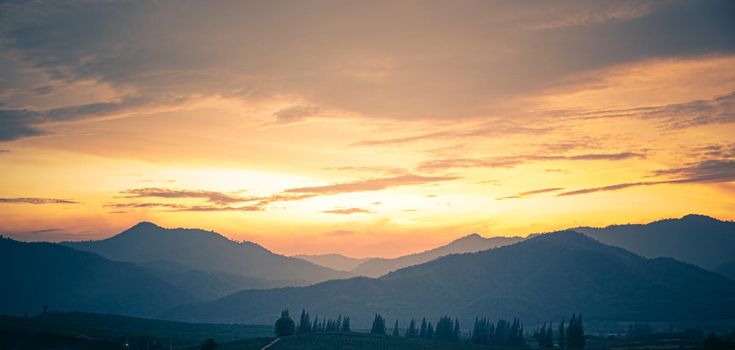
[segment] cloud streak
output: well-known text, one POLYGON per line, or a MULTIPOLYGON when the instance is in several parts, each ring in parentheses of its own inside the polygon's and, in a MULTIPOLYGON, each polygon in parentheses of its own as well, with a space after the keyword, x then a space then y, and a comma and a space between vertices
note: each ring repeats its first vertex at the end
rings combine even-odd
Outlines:
POLYGON ((556 187, 552 188, 546 188, 522 192, 516 194, 497 198, 497 200, 516 199, 522 198, 539 194, 554 192, 560 191, 564 189, 564 188, 559 187, 556 187))
POLYGON ((338 209, 326 210, 322 211, 322 213, 333 214, 349 215, 354 214, 367 214, 372 213, 372 211, 368 209, 360 208, 336 208, 338 209))
POLYGON ((449 181, 458 179, 460 177, 450 176, 424 176, 408 174, 394 177, 373 178, 351 182, 339 183, 329 185, 294 188, 285 190, 286 193, 301 193, 327 195, 331 195, 345 193, 373 191, 383 190, 394 187, 425 184, 449 181))
POLYGON ((615 191, 635 187, 652 186, 656 185, 669 184, 712 183, 723 183, 735 181, 735 160, 707 160, 696 163, 692 163, 687 166, 679 168, 660 170, 653 173, 657 176, 666 175, 674 175, 680 177, 668 180, 657 180, 622 183, 598 187, 587 188, 570 191, 557 194, 557 196, 569 196, 586 194, 600 192, 615 191))
POLYGON ((35 205, 52 204, 79 204, 79 202, 71 200, 64 199, 46 198, 24 197, 16 197, 14 198, 0 198, 0 203, 19 204, 31 204, 35 205))
POLYGON ((528 162, 545 161, 599 161, 603 160, 610 161, 616 161, 637 158, 644 158, 646 154, 635 152, 621 152, 619 153, 595 153, 572 155, 568 156, 560 155, 550 155, 546 156, 538 155, 524 155, 500 157, 480 158, 458 158, 431 160, 420 163, 416 168, 420 170, 438 170, 458 168, 511 168, 528 162))

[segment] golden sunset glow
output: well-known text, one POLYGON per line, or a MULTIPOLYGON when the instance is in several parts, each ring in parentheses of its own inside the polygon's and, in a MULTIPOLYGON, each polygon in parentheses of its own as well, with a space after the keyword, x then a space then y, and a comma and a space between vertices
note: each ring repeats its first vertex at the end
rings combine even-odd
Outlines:
POLYGON ((339 252, 351 256, 395 256, 423 250, 473 232, 488 236, 522 235, 579 226, 597 226, 701 213, 728 220, 735 220, 735 54, 732 38, 711 38, 699 46, 683 40, 654 46, 620 37, 619 26, 635 25, 643 39, 667 9, 666 2, 637 7, 620 1, 598 6, 587 2, 567 8, 530 9, 520 5, 483 3, 484 12, 460 5, 461 16, 438 8, 416 11, 409 2, 353 4, 338 8, 322 5, 301 15, 261 3, 260 7, 191 4, 197 11, 171 14, 163 4, 50 6, 39 13, 32 4, 3 4, 0 97, 0 233, 22 240, 83 240, 107 237, 145 220, 167 227, 195 227, 214 230, 236 240, 252 240, 276 252, 286 254, 339 252), (127 30, 127 38, 118 38, 102 29, 113 25, 127 30), (277 19, 278 29, 255 20, 260 16, 277 19), (71 21, 102 27, 98 30, 79 29, 71 21), (33 24, 51 17, 58 19, 41 28, 33 24))

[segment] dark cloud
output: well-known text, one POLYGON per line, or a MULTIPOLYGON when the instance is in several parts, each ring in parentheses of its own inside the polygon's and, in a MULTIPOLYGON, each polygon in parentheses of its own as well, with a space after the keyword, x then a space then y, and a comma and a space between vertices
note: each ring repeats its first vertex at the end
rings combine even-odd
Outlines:
POLYGON ((516 199, 531 196, 533 195, 560 191, 564 189, 565 188, 556 187, 552 188, 547 188, 534 190, 523 192, 518 193, 514 195, 511 195, 497 198, 497 200, 514 199, 516 199))
POLYGON ((654 176, 674 176, 674 179, 644 181, 623 183, 599 187, 581 189, 560 193, 556 196, 565 196, 585 194, 597 192, 614 191, 634 187, 649 186, 667 184, 709 183, 723 183, 735 181, 735 160, 706 160, 700 162, 688 164, 686 167, 660 170, 654 172, 654 176))
POLYGON ((285 190, 286 193, 301 193, 327 195, 346 193, 372 191, 376 191, 394 187, 425 184, 455 180, 459 177, 445 176, 424 176, 409 174, 399 176, 379 178, 373 178, 351 182, 339 183, 330 185, 294 188, 285 190))
POLYGON ((42 120, 37 112, 26 110, 0 109, 0 141, 10 141, 21 138, 41 135, 46 133, 34 125, 38 124, 42 120))
POLYGON ((45 198, 23 197, 18 197, 14 198, 0 198, 0 203, 28 204, 40 205, 43 204, 79 204, 79 202, 71 200, 63 199, 45 198))
MULTIPOLYGON (((194 96, 221 96, 246 100, 292 96, 307 101, 304 106, 324 106, 381 118, 424 119, 452 119, 490 115, 496 111, 495 105, 512 97, 539 91, 572 74, 655 57, 687 57, 735 52, 734 23, 735 3, 727 0, 654 2, 646 1, 477 2, 472 0, 445 2, 408 2, 380 1, 344 3, 318 0, 306 2, 185 2, 93 2, 79 1, 2 3, 0 10, 0 52, 10 52, 19 61, 45 73, 54 82, 26 85, 16 81, 0 82, 0 89, 50 92, 47 87, 79 81, 96 81, 134 94, 113 102, 105 101, 51 111, 36 111, 44 115, 40 123, 118 113, 145 105, 159 105, 194 96)), ((20 122, 2 122, 2 141, 42 134, 37 123, 22 118, 20 122)), ((311 107, 300 107, 275 113, 277 121, 296 122, 317 111, 311 107)), ((731 120, 717 112, 694 123, 731 120)), ((416 137, 383 141, 383 144, 415 141, 416 137)), ((6 64, 0 70, 2 76, 18 70, 6 64)))
POLYGON ((368 209, 360 208, 336 208, 338 209, 326 210, 322 211, 322 213, 335 214, 349 215, 352 214, 367 214, 372 213, 372 211, 368 209))
POLYGON ((645 153, 629 152, 622 152, 618 153, 596 153, 572 155, 525 155, 498 157, 482 158, 457 158, 432 160, 423 162, 418 165, 416 169, 423 170, 434 170, 458 168, 511 168, 528 162, 543 161, 593 161, 602 160, 615 161, 636 158, 645 158, 645 153))

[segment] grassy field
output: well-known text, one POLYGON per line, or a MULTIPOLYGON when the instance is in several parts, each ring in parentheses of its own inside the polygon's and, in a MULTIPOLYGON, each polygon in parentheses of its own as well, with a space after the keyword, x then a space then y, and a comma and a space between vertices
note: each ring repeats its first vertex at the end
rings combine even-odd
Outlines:
POLYGON ((6 334, 15 334, 21 338, 25 335, 43 334, 60 336, 59 341, 64 337, 73 339, 77 338, 107 341, 118 344, 127 342, 131 344, 145 344, 155 341, 165 344, 165 348, 169 348, 169 341, 174 348, 183 348, 197 345, 207 338, 215 338, 219 342, 228 342, 241 339, 263 337, 273 337, 273 326, 258 326, 230 324, 199 324, 154 320, 112 315, 81 313, 48 313, 33 317, 19 317, 0 315, 0 330, 6 334))

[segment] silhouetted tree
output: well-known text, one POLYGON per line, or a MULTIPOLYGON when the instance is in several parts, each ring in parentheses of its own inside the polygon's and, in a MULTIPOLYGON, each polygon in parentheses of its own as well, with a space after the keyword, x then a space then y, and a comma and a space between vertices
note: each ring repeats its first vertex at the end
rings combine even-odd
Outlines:
POLYGON ((534 336, 538 342, 539 348, 553 348, 553 335, 552 330, 553 326, 550 322, 548 325, 545 322, 534 334, 534 336))
POLYGON ((578 318, 575 314, 573 314, 568 326, 566 334, 566 342, 568 347, 578 349, 583 349, 585 346, 586 340, 585 340, 583 323, 581 313, 578 318))
POLYGON ((455 320, 454 322, 450 317, 446 316, 442 316, 436 324, 436 328, 434 334, 434 338, 438 340, 449 341, 455 341, 459 340, 459 322, 455 320))
POLYGON ((214 339, 210 338, 208 338, 201 343, 200 349, 203 350, 213 350, 217 348, 219 346, 218 345, 214 339))
POLYGON ((433 339, 434 337, 434 332, 435 334, 434 328, 431 322, 429 322, 427 327, 426 338, 429 339, 433 339))
POLYGON ((419 332, 419 338, 426 338, 427 324, 427 323, 425 318, 422 318, 422 320, 419 332))
POLYGON ((342 332, 351 332, 350 324, 350 320, 349 316, 345 316, 342 323, 342 332))
POLYGON ((404 335, 408 338, 416 338, 418 335, 418 331, 416 327, 416 322, 413 318, 410 322, 409 326, 406 331, 406 335, 404 335))
POLYGON ((302 311, 298 328, 298 333, 311 333, 312 329, 312 325, 310 320, 310 316, 308 312, 307 313, 305 309, 302 309, 302 311))
POLYGON ((281 316, 275 323, 275 334, 279 337, 291 335, 295 333, 295 323, 291 318, 287 309, 282 311, 281 316))
POLYGON ((565 326, 565 324, 564 320, 562 320, 559 327, 558 333, 558 344, 559 348, 564 348, 566 345, 565 326))
POLYGON ((376 313, 375 316, 371 329, 371 333, 374 334, 386 334, 386 330, 385 321, 383 317, 379 314, 376 313))
POLYGON ((398 337, 399 335, 400 337, 399 333, 398 324, 398 320, 396 320, 394 326, 392 333, 392 336, 398 337))

